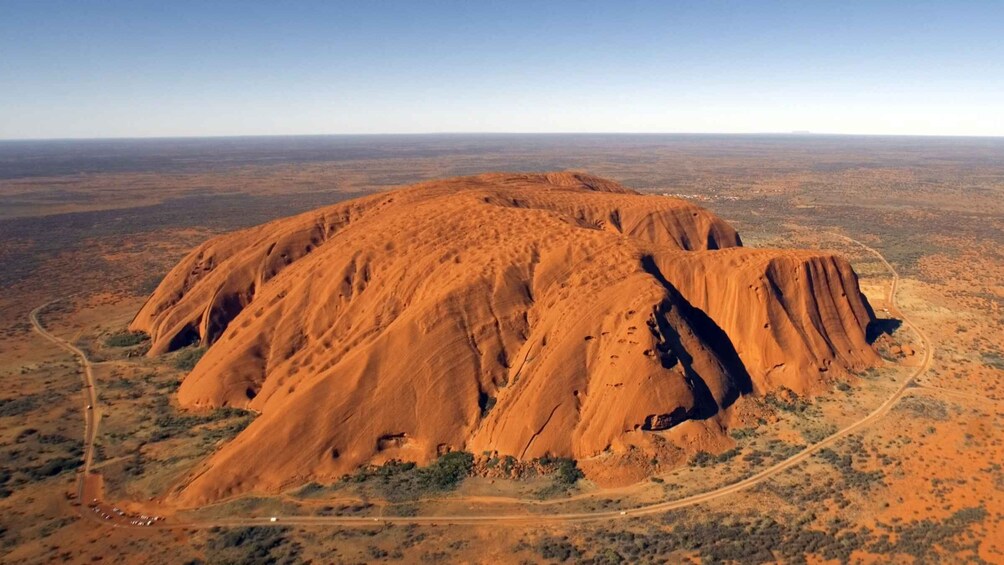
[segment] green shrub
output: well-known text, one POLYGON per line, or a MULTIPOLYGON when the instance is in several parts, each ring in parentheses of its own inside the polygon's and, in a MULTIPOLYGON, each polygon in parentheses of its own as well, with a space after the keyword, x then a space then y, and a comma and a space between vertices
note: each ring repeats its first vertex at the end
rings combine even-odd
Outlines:
POLYGON ((537 459, 538 463, 544 468, 548 474, 552 474, 556 483, 560 486, 569 486, 573 485, 580 479, 585 477, 584 473, 578 468, 575 460, 569 458, 555 457, 548 455, 537 459))
POLYGON ((204 431, 202 436, 204 441, 214 443, 223 439, 229 439, 235 436, 248 426, 254 419, 254 413, 231 407, 223 407, 206 414, 199 414, 181 413, 170 410, 162 411, 154 420, 155 429, 151 433, 148 442, 155 442, 161 441, 184 434, 188 434, 196 427, 208 424, 219 424, 204 431))
POLYGON ((571 459, 563 459, 558 462, 555 473, 555 479, 559 484, 568 485, 573 485, 579 480, 585 477, 584 473, 578 468, 576 462, 571 459))
POLYGON ((472 454, 464 451, 457 451, 444 454, 429 466, 420 470, 421 481, 429 488, 437 490, 453 490, 469 475, 473 467, 474 458, 472 454))
POLYGON ((716 455, 705 451, 697 451, 690 459, 689 464, 692 466, 705 467, 720 463, 728 462, 742 451, 738 448, 733 448, 716 455))
POLYGON ((812 427, 804 430, 800 430, 801 435, 805 441, 811 444, 819 443, 820 442, 836 432, 837 428, 833 425, 825 424, 824 425, 812 427))
POLYGON ((290 528, 274 527, 252 526, 214 530, 220 535, 209 540, 207 547, 207 556, 211 563, 297 563, 300 550, 299 546, 290 542, 286 537, 290 528))
POLYGON ((554 560, 560 562, 564 562, 572 558, 577 558, 581 557, 582 553, 577 547, 570 542, 567 536, 559 538, 547 536, 543 538, 538 542, 537 549, 538 553, 545 559, 554 560))
POLYGON ((770 393, 764 397, 765 402, 776 409, 787 412, 800 413, 804 413, 809 406, 808 401, 798 396, 792 391, 786 387, 782 386, 778 391, 770 393))
POLYGON ((999 352, 991 351, 981 352, 981 360, 984 365, 1000 370, 1004 370, 1004 357, 999 352))
POLYGON ((751 438, 756 436, 760 432, 755 428, 738 428, 731 431, 730 435, 734 440, 739 441, 747 438, 751 438))
POLYGON ((36 396, 20 396, 20 397, 9 399, 0 399, 0 417, 19 416, 31 412, 40 405, 36 396))
POLYGON ((58 457, 47 461, 40 466, 25 470, 30 478, 35 481, 58 475, 64 472, 73 470, 82 465, 81 459, 77 457, 58 457))
POLYGON ((138 345, 149 339, 145 333, 141 332, 120 332, 107 337, 104 342, 106 346, 120 348, 138 345))
POLYGON ((456 489, 471 473, 473 469, 474 456, 469 452, 455 451, 443 455, 426 467, 419 467, 413 462, 391 460, 380 466, 366 466, 359 469, 355 474, 342 477, 342 482, 349 484, 370 484, 389 500, 411 500, 429 493, 443 492, 456 489))
POLYGON ((196 346, 194 347, 189 347, 182 350, 176 355, 173 361, 174 367, 180 370, 187 371, 191 371, 206 352, 206 348, 196 346))

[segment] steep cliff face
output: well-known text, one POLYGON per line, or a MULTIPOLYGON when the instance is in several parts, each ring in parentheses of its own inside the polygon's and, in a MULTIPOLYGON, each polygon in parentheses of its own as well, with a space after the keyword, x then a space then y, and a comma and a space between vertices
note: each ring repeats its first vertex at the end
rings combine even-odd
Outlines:
POLYGON ((754 390, 764 394, 783 386, 801 394, 814 392, 823 381, 817 377, 833 368, 860 371, 878 362, 877 355, 867 342, 864 330, 875 317, 858 286, 857 277, 847 260, 832 254, 809 251, 746 249, 739 248, 710 253, 694 253, 674 258, 662 256, 658 260, 670 282, 719 326, 736 346, 743 364, 751 376, 754 390))
POLYGON ((262 412, 252 425, 213 456, 181 496, 188 502, 206 501, 246 490, 272 490, 309 480, 333 480, 361 464, 393 458, 427 461, 443 449, 494 450, 526 459, 549 454, 582 458, 625 445, 625 438, 671 428, 684 420, 711 418, 744 394, 769 391, 782 385, 804 393, 816 387, 822 371, 857 369, 877 361, 863 336, 871 314, 846 261, 824 253, 744 250, 734 229, 707 211, 680 200, 636 194, 610 181, 579 174, 559 173, 543 175, 486 175, 433 182, 353 201, 216 238, 197 248, 168 275, 137 316, 132 328, 151 333, 153 355, 193 343, 212 345, 177 393, 184 406, 243 406, 262 412))

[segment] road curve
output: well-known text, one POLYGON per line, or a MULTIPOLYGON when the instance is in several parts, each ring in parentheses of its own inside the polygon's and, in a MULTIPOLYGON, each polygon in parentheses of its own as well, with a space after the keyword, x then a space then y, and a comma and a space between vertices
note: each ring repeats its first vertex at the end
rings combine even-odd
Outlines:
MULTIPOLYGON (((891 273, 892 278, 887 294, 887 300, 904 324, 920 338, 924 352, 922 362, 880 406, 864 417, 786 459, 734 483, 701 493, 673 500, 627 509, 572 513, 481 515, 449 515, 358 517, 336 516, 281 516, 274 523, 263 517, 157 522, 150 526, 135 526, 128 524, 99 522, 113 527, 144 529, 199 529, 217 527, 262 526, 331 526, 352 527, 397 524, 445 525, 538 524, 545 522, 581 522, 617 519, 656 514, 679 509, 715 500, 752 487, 802 463, 815 453, 881 418, 906 394, 917 377, 927 371, 933 358, 933 351, 927 336, 901 312, 895 302, 899 275, 890 263, 876 250, 852 238, 838 234, 831 234, 859 246, 879 259, 891 273)), ((84 380, 92 410, 85 409, 84 467, 78 483, 78 499, 83 497, 85 478, 92 470, 94 442, 100 419, 92 363, 81 349, 49 332, 38 319, 39 312, 54 301, 34 309, 30 315, 32 326, 36 332, 65 350, 77 356, 84 369, 84 380)), ((82 515, 92 514, 81 511, 82 515)))
POLYGON ((82 475, 78 480, 77 493, 78 500, 82 498, 85 483, 84 477, 92 471, 94 446, 100 419, 100 409, 97 402, 96 381, 94 377, 92 363, 83 351, 71 343, 56 336, 45 329, 38 317, 42 310, 61 299, 57 299, 42 305, 32 310, 29 315, 30 321, 35 332, 64 350, 73 354, 78 360, 83 370, 83 380, 86 397, 86 404, 83 408, 84 416, 84 445, 82 475))

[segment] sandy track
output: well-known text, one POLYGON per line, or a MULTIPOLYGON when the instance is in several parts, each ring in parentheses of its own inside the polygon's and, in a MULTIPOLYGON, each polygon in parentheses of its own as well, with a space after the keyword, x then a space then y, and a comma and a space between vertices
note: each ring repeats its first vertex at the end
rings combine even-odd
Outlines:
MULTIPOLYGON (((284 516, 272 523, 267 517, 236 517, 228 519, 159 522, 147 527, 135 526, 125 523, 102 522, 91 513, 81 510, 81 514, 108 526, 124 528, 152 529, 231 527, 257 525, 337 526, 348 527, 401 524, 446 525, 539 524, 543 522, 580 522, 618 519, 656 514, 700 504, 722 498, 754 486, 802 463, 814 454, 883 417, 913 387, 916 378, 928 370, 932 361, 933 351, 927 336, 900 311, 896 303, 896 297, 899 275, 890 263, 875 249, 847 236, 831 234, 859 246, 880 260, 891 273, 892 278, 887 294, 887 300, 904 324, 917 335, 922 343, 924 352, 922 362, 884 402, 868 415, 788 458, 739 481, 719 488, 682 498, 624 510, 608 510, 575 513, 417 516, 399 517, 284 516)), ((84 369, 84 382, 88 400, 93 409, 85 409, 84 458, 83 472, 78 476, 78 499, 83 502, 86 498, 87 475, 92 472, 94 443, 100 419, 95 382, 91 362, 81 349, 47 331, 38 318, 38 313, 52 302, 32 310, 30 317, 34 330, 48 340, 77 357, 84 369)), ((467 499, 460 497, 450 501, 461 504, 467 499)), ((591 495, 603 495, 602 491, 591 495)))
MULTIPOLYGON (((42 310, 52 304, 63 299, 57 299, 36 308, 30 312, 29 316, 33 329, 43 337, 54 344, 77 357, 83 370, 82 380, 83 380, 86 399, 86 403, 83 407, 84 417, 84 458, 82 471, 84 475, 90 473, 93 464, 94 444, 100 420, 100 409, 97 401, 96 382, 93 372, 93 364, 82 350, 71 343, 56 336, 45 329, 38 317, 42 310)), ((82 498, 85 482, 82 477, 78 482, 78 498, 82 498)))

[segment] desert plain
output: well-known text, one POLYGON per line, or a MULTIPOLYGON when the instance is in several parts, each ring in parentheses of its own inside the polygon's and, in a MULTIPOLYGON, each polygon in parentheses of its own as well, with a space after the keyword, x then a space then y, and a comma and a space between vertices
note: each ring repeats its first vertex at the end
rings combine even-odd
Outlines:
MULTIPOLYGON (((998 562, 1004 561, 1004 316, 1004 144, 998 139, 822 136, 456 135, 0 143, 0 454, 0 561, 29 563, 106 561, 147 563, 298 562, 998 562), (603 183, 638 194, 641 210, 701 210, 703 241, 685 228, 674 253, 763 255, 773 248, 831 258, 841 281, 854 279, 872 314, 852 305, 836 318, 859 321, 862 335, 823 378, 786 345, 760 376, 749 356, 749 336, 724 353, 686 310, 690 306, 716 319, 715 291, 700 305, 691 297, 740 278, 740 269, 685 263, 634 247, 622 257, 653 257, 620 273, 587 252, 527 262, 525 258, 563 237, 608 252, 605 238, 654 233, 628 213, 592 218, 594 197, 530 204, 544 185, 589 190, 603 183), (393 323, 348 324, 327 343, 300 340, 286 310, 327 330, 343 318, 288 304, 334 304, 338 296, 373 291, 368 267, 393 254, 394 233, 398 250, 424 241, 456 243, 397 258, 402 273, 426 260, 443 266, 389 287, 359 319, 396 315, 393 297, 435 297, 421 318, 468 319, 443 288, 463 278, 465 251, 483 247, 479 260, 497 283, 467 291, 476 298, 499 289, 520 291, 482 304, 500 328, 492 338, 471 331, 476 358, 459 354, 455 362, 505 368, 478 385, 442 381, 450 363, 414 369, 415 389, 438 391, 411 414, 416 431, 392 428, 406 400, 388 411, 381 402, 400 391, 381 389, 348 406, 296 400, 295 384, 325 372, 379 376, 391 358, 418 359, 409 346, 430 334, 442 337, 431 322, 392 334, 360 355, 356 346, 393 323), (176 309, 170 272, 212 238, 313 210, 390 200, 402 187, 424 182, 443 192, 453 224, 438 220, 435 200, 398 204, 398 216, 421 207, 428 223, 383 221, 307 258, 329 269, 315 288, 285 281, 312 272, 299 266, 264 286, 260 273, 229 278, 276 296, 264 321, 183 279, 181 291, 204 292, 203 301, 176 309), (552 397, 574 393, 581 374, 618 390, 614 370, 596 366, 631 358, 625 378, 687 378, 686 362, 640 344, 605 349, 604 335, 551 339, 551 348, 586 353, 579 366, 538 364, 524 381, 508 379, 510 370, 541 352, 523 343, 560 335, 600 316, 607 286, 648 278, 616 296, 644 302, 655 278, 689 291, 660 317, 614 327, 668 344, 676 334, 692 353, 712 349, 725 384, 713 385, 714 414, 675 387, 627 401, 617 391, 581 408, 598 416, 545 433, 552 397), (533 312, 549 290, 509 284, 507 265, 576 265, 572 293, 555 290, 552 329, 536 334, 533 312), (475 200, 459 202, 451 178, 486 174, 491 183, 525 183, 524 195, 478 193, 482 204, 506 204, 506 212, 475 212, 475 200), (242 329, 292 348, 281 367, 224 344, 242 329), (515 213, 534 206, 582 221, 591 230, 566 231, 560 219, 531 247, 505 245, 539 236, 538 223, 512 222, 515 213), (522 419, 543 417, 545 448, 524 434, 522 419), (738 356, 751 381, 749 390, 726 377, 738 356), (319 357, 341 347, 345 351, 316 365, 295 355, 319 357), (540 381, 520 404, 508 393, 540 381), (744 250, 719 249, 735 230, 744 250), (785 378, 773 382, 768 371, 783 361, 785 378), (455 233, 429 233, 437 225, 464 226, 455 233), (456 439, 449 445, 426 441, 444 433, 456 439), (526 402, 548 404, 538 410, 514 410, 526 402), (432 279, 434 288, 403 291, 432 279), (663 415, 651 403, 671 404, 663 415)), ((810 325, 821 332, 834 316, 825 315, 810 325)), ((663 246, 668 227, 646 244, 663 246)))

